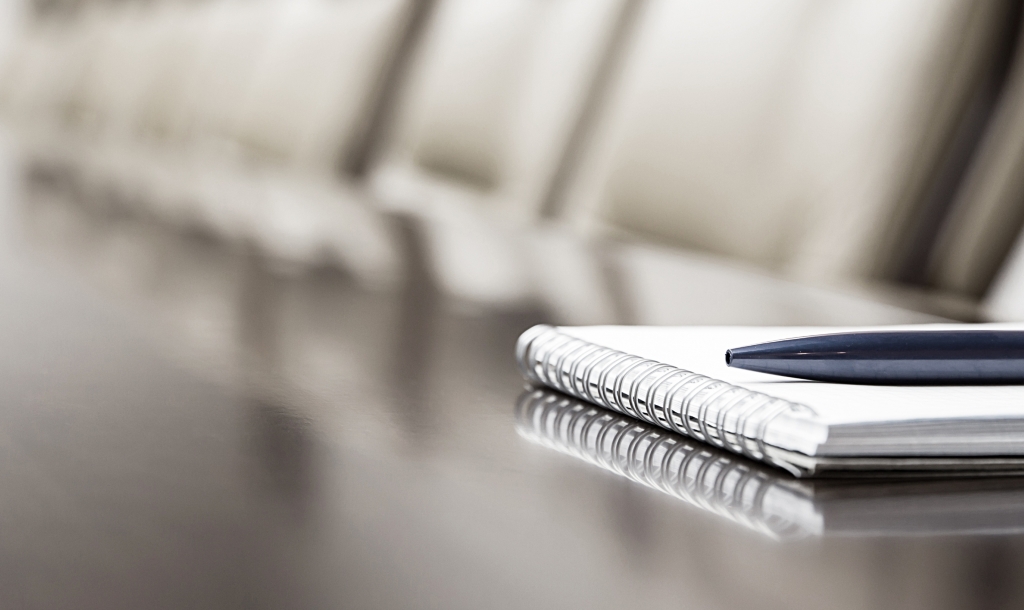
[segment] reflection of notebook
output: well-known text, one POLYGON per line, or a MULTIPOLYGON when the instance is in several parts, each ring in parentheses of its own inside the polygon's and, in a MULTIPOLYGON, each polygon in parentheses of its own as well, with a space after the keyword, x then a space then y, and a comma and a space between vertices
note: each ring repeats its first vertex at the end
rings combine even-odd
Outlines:
MULTIPOLYGON (((530 380, 728 450, 780 466, 797 475, 873 470, 1024 470, 1024 386, 926 386, 906 387, 832 384, 794 380, 726 367, 724 360, 725 349, 778 339, 851 329, 791 327, 761 328, 723 327, 534 327, 520 337, 517 347, 518 364, 530 380)), ((928 329, 957 328, 949 325, 929 325, 928 329)))
POLYGON ((883 535, 990 534, 1024 532, 1024 480, 992 477, 941 479, 832 479, 798 480, 776 470, 664 430, 546 390, 526 390, 519 399, 516 416, 517 431, 527 439, 591 463, 777 539, 819 535, 883 535))

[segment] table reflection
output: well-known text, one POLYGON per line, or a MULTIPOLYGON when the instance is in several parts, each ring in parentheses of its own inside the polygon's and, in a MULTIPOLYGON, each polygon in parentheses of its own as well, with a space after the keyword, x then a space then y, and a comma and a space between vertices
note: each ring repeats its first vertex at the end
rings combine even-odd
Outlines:
POLYGON ((798 480, 783 471, 770 468, 665 430, 548 390, 529 388, 522 393, 516 405, 516 429, 523 438, 590 463, 776 539, 834 535, 903 535, 1004 534, 1024 532, 1024 478, 1013 477, 901 479, 883 478, 798 480))
MULTIPOLYGON (((40 383, 12 382, 0 420, 8 437, 8 456, 0 473, 9 501, 0 510, 18 536, 3 548, 11 582, 34 582, 31 593, 107 600, 103 607, 140 606, 108 582, 132 582, 131 590, 178 605, 236 606, 239 591, 279 607, 422 607, 424 598, 457 608, 499 607, 676 608, 681 603, 708 608, 1002 608, 1023 597, 1024 537, 861 536, 866 533, 994 533, 1020 530, 1014 481, 888 483, 798 482, 770 469, 690 443, 689 480, 659 495, 625 477, 600 472, 522 440, 509 420, 523 383, 511 352, 517 336, 532 325, 602 321, 568 305, 612 295, 622 311, 603 322, 683 324, 873 324, 928 321, 926 316, 818 288, 807 288, 668 250, 612 242, 578 254, 610 282, 551 282, 543 299, 516 304, 474 304, 453 293, 428 251, 423 222, 402 215, 380 216, 396 260, 394 281, 375 281, 344 260, 300 265, 256 241, 230 241, 106 200, 102 192, 80 189, 60 171, 35 175, 9 176, 20 191, 3 210, 0 273, 12 312, 4 329, 24 328, 9 345, 8 378, 27 370, 40 383), (32 358, 57 356, 58 368, 38 367, 32 358), (693 510, 671 498, 689 496, 693 510)), ((545 245, 561 248, 556 231, 545 229, 545 245)), ((552 277, 573 277, 573 269, 551 269, 552 277)), ((620 445, 638 435, 624 428, 620 445)), ((532 413, 551 412, 541 399, 532 413)), ((527 417, 521 431, 539 430, 527 417)))

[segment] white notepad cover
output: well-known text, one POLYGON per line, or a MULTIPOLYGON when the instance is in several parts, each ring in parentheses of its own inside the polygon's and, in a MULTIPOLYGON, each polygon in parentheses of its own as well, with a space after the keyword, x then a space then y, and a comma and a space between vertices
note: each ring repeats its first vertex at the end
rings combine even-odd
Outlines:
POLYGON ((728 367, 723 357, 727 349, 781 339, 829 333, 874 330, 933 330, 976 329, 1024 330, 1020 324, 949 325, 945 324, 862 328, 820 327, 630 327, 624 326, 558 327, 554 331, 603 347, 663 363, 809 408, 774 419, 764 431, 764 441, 776 448, 814 457, 939 457, 1024 456, 1024 386, 883 386, 836 384, 797 380, 728 367))

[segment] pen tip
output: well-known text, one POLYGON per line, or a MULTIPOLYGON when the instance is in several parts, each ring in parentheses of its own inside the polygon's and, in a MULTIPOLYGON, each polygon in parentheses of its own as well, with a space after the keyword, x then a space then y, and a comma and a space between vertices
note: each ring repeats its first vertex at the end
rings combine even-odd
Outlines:
POLYGON ((728 366, 731 366, 732 360, 732 350, 730 349, 731 350, 726 350, 725 355, 725 361, 728 366))

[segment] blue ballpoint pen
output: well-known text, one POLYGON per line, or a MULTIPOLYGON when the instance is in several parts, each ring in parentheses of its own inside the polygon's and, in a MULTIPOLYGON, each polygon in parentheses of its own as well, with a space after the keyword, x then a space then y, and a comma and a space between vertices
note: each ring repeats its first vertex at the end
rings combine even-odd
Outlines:
POLYGON ((728 366, 801 379, 841 383, 907 385, 1024 384, 1024 331, 978 330, 937 331, 923 330, 838 333, 789 339, 730 349, 725 355, 728 366))

